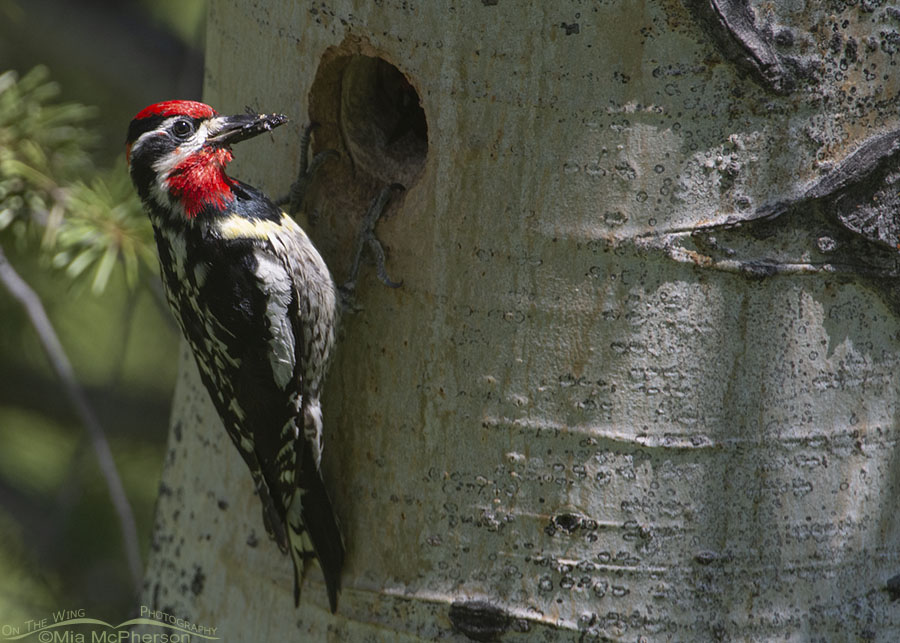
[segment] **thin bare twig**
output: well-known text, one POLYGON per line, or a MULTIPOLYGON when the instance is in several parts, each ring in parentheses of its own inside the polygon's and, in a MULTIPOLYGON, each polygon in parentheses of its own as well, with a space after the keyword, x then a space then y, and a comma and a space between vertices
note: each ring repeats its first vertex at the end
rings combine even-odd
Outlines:
POLYGON ((119 519, 126 555, 136 590, 140 591, 142 570, 135 519, 116 468, 110 447, 103 429, 77 381, 71 365, 54 329, 38 296, 14 269, 0 247, 0 280, 7 289, 24 307, 53 367, 61 381, 64 389, 81 421, 87 429, 101 471, 105 479, 110 497, 119 519))

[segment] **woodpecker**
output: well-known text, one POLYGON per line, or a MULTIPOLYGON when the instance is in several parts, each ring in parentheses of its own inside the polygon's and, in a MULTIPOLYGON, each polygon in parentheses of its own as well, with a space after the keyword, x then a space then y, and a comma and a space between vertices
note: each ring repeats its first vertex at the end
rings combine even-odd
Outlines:
POLYGON ((233 157, 230 145, 272 130, 288 120, 281 114, 242 114, 224 117, 204 103, 177 100, 152 105, 137 113, 126 135, 130 176, 152 223, 167 300, 195 358, 202 379, 227 432, 249 468, 262 504, 265 529, 283 551, 292 554, 295 602, 298 606, 304 561, 315 556, 322 568, 331 612, 336 610, 345 547, 320 470, 323 445, 323 421, 319 398, 335 338, 340 296, 327 266, 302 228, 259 190, 227 175, 224 169, 233 157))

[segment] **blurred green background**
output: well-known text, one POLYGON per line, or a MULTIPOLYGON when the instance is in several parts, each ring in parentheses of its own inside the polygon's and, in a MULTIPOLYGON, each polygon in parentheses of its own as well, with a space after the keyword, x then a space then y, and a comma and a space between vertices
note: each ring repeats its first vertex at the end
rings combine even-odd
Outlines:
MULTIPOLYGON (((173 98, 201 98, 206 0, 0 0, 0 247, 17 272, 40 296, 77 376, 105 430, 137 524, 142 560, 146 564, 177 362, 178 332, 161 302, 150 229, 130 188, 123 156, 123 142, 130 118, 147 104, 173 98)), ((85 609, 87 616, 118 623, 133 615, 137 600, 123 545, 121 529, 86 430, 73 410, 21 305, 0 284, 0 624, 18 624, 63 609, 85 609)))

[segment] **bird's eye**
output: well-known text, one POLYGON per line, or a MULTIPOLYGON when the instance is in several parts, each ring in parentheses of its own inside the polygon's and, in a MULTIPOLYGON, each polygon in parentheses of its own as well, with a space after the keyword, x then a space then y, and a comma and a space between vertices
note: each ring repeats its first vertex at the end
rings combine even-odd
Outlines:
POLYGON ((181 119, 174 122, 172 126, 172 132, 179 138, 187 138, 193 131, 193 124, 189 120, 181 119))

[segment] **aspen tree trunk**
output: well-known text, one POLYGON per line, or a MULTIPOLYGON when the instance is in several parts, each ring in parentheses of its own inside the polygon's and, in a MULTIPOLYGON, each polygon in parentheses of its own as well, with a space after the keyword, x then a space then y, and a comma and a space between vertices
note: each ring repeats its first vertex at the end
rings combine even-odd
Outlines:
POLYGON ((316 120, 313 151, 336 150, 314 177, 306 200, 310 231, 339 280, 347 274, 353 238, 369 200, 391 181, 405 185, 377 228, 399 289, 385 288, 365 266, 357 291, 358 312, 346 315, 325 396, 325 476, 346 537, 347 555, 338 614, 330 615, 319 569, 307 568, 300 609, 293 608, 290 562, 266 536, 249 475, 216 416, 188 355, 183 355, 143 604, 212 627, 226 641, 299 640, 786 640, 900 640, 900 543, 898 415, 897 197, 899 12, 876 3, 713 0, 626 2, 281 0, 265 3, 211 2, 205 98, 222 112, 252 109, 287 112, 294 124, 236 148, 233 174, 274 194, 286 190, 299 163, 301 125, 316 120))

